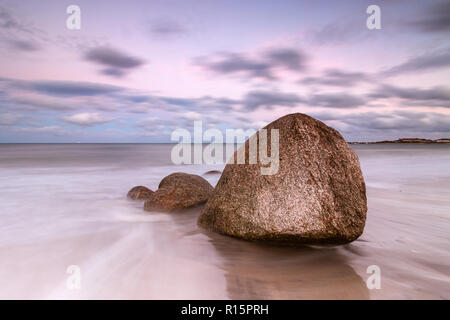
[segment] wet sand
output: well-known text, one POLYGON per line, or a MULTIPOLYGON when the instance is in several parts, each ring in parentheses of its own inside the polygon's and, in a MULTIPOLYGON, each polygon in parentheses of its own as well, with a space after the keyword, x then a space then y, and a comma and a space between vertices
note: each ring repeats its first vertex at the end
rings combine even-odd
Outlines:
POLYGON ((166 216, 160 214, 151 224, 133 221, 102 226, 102 230, 73 238, 65 238, 38 244, 0 249, 0 256, 10 258, 2 261, 0 277, 2 281, 1 298, 50 298, 165 299, 446 299, 450 298, 450 269, 448 220, 439 215, 439 207, 449 206, 449 201, 433 202, 437 212, 426 222, 421 219, 424 199, 411 198, 406 195, 396 195, 379 189, 369 188, 369 217, 364 235, 352 244, 335 247, 282 247, 245 242, 201 230, 195 224, 200 208, 181 214, 166 216), (68 275, 64 272, 69 264, 79 264, 82 271, 82 288, 78 291, 68 290, 65 284, 68 275), (366 285, 366 268, 373 263, 381 267, 381 289, 369 290, 366 285))
MULTIPOLYGON (((247 242, 208 232, 197 227, 196 223, 201 207, 179 214, 147 213, 142 211, 142 203, 127 200, 119 190, 112 190, 110 196, 94 201, 88 190, 70 203, 63 199, 50 201, 45 210, 53 209, 46 220, 36 215, 35 229, 27 235, 21 224, 12 218, 2 225, 0 252, 0 299, 96 299, 100 298, 113 299, 450 299, 450 197, 446 196, 450 189, 449 171, 427 177, 416 173, 410 180, 411 171, 399 176, 388 175, 379 177, 379 166, 374 167, 364 150, 360 153, 361 161, 367 173, 368 218, 364 234, 356 241, 348 245, 323 247, 312 246, 284 247, 247 242), (78 265, 81 269, 81 290, 68 290, 66 283, 68 276, 66 270, 69 265, 78 265), (367 289, 366 280, 370 275, 365 270, 371 265, 378 265, 381 269, 381 289, 367 289), (69 217, 56 215, 64 202, 69 207, 77 206, 79 214, 69 217), (65 225, 51 226, 64 220, 65 225)), ((27 211, 33 221, 33 208, 38 209, 38 196, 30 196, 27 211)), ((212 184, 219 177, 211 177, 212 184)))

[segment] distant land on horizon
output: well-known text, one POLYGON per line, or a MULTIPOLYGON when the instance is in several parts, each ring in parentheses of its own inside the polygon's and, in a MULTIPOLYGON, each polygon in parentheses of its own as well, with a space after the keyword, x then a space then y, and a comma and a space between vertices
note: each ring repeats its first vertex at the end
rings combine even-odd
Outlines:
MULTIPOLYGON (((350 144, 383 144, 406 143, 431 144, 437 144, 435 143, 444 144, 450 144, 450 138, 429 139, 421 138, 400 138, 396 140, 387 140, 367 142, 362 141, 346 141, 350 144)), ((0 145, 28 144, 174 144, 174 145, 179 143, 175 142, 123 142, 0 142, 0 145)), ((210 144, 205 142, 204 142, 201 144, 210 144)))
POLYGON ((399 138, 401 139, 393 140, 387 140, 372 142, 349 142, 349 144, 379 144, 400 143, 424 143, 428 144, 441 143, 450 143, 450 138, 442 138, 434 140, 430 139, 418 138, 399 138))

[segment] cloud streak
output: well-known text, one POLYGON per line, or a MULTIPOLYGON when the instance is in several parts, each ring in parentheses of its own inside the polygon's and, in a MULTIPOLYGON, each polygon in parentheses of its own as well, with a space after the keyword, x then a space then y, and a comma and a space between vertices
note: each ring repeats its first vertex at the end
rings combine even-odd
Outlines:
POLYGON ((311 106, 317 106, 327 108, 331 108, 348 109, 360 107, 365 105, 366 101, 364 98, 357 96, 345 93, 324 93, 320 94, 314 94, 309 97, 304 103, 311 106))
POLYGON ((8 30, 9 33, 18 31, 27 33, 32 34, 34 33, 33 29, 16 17, 10 10, 3 6, 0 6, 0 29, 8 30))
POLYGON ((87 82, 65 81, 57 81, 37 80, 33 81, 9 79, 2 79, 6 86, 13 89, 24 90, 51 96, 65 97, 92 96, 121 92, 123 88, 111 85, 87 82))
POLYGON ((428 7, 422 15, 422 16, 411 21, 408 25, 412 26, 421 31, 429 33, 440 32, 446 32, 450 31, 450 1, 439 1, 441 2, 433 3, 428 7))
POLYGON ((145 64, 145 62, 143 59, 133 56, 127 54, 114 48, 108 47, 103 46, 90 49, 85 53, 83 58, 87 61, 97 64, 106 68, 101 70, 101 73, 107 75, 116 77, 120 77, 124 76, 127 72, 131 70, 139 67, 145 64))
POLYGON ((187 33, 186 29, 179 24, 178 22, 165 18, 166 19, 161 19, 153 21, 150 24, 150 32, 154 35, 160 37, 164 37, 164 38, 182 35, 187 33))
POLYGON ((405 88, 389 85, 382 85, 369 95, 370 98, 381 99, 398 98, 403 99, 409 101, 418 101, 423 103, 430 107, 433 106, 428 103, 429 101, 441 103, 437 106, 450 108, 450 89, 445 87, 436 87, 428 89, 416 88, 405 88))
POLYGON ((237 75, 246 78, 256 78, 268 80, 273 80, 277 79, 276 70, 279 69, 296 72, 301 71, 306 69, 307 55, 300 50, 288 48, 278 48, 264 51, 257 56, 252 58, 242 53, 224 53, 217 56, 198 58, 195 59, 195 63, 208 71, 223 75, 237 75))
POLYGON ((29 52, 35 52, 40 50, 42 48, 36 42, 29 40, 25 40, 13 39, 15 40, 11 40, 7 41, 8 44, 10 48, 18 51, 29 52))
POLYGON ((34 97, 18 96, 11 97, 11 101, 20 105, 30 106, 35 108, 39 108, 51 110, 69 110, 77 108, 72 104, 61 102, 61 100, 44 97, 40 97, 32 96, 34 97))
POLYGON ((362 82, 366 82, 372 79, 369 75, 363 72, 351 72, 338 69, 327 69, 321 76, 313 77, 307 77, 299 81, 301 84, 314 85, 320 85, 341 87, 345 87, 354 86, 362 82))
POLYGON ((275 92, 263 91, 252 91, 246 94, 242 102, 246 110, 254 110, 260 107, 271 109, 277 106, 282 106, 293 107, 303 100, 297 95, 290 93, 275 92))
POLYGON ((434 52, 430 54, 426 54, 412 58, 407 61, 403 63, 393 67, 381 73, 382 76, 394 76, 407 73, 411 73, 429 71, 438 70, 450 67, 450 51, 448 49, 444 51, 434 52))
POLYGON ((333 108, 340 109, 351 109, 363 106, 368 102, 364 97, 343 93, 317 93, 305 96, 300 96, 294 93, 290 93, 275 91, 249 91, 244 97, 241 102, 245 110, 252 111, 261 108, 272 109, 276 107, 296 107, 300 105, 311 107, 333 108))

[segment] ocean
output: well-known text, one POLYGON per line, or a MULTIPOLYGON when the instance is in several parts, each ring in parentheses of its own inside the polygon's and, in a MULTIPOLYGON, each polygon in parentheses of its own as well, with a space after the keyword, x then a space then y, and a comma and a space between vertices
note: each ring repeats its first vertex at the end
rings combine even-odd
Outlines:
MULTIPOLYGON (((174 172, 185 172, 201 175, 210 170, 222 170, 225 165, 175 165, 170 161, 171 144, 0 144, 0 299, 295 299, 450 299, 450 145, 395 144, 377 145, 352 145, 359 156, 367 187, 368 203, 367 223, 364 234, 353 243, 342 246, 325 246, 281 247, 242 241, 202 230, 195 224, 201 208, 191 209, 181 213, 144 212, 142 202, 127 200, 126 193, 135 185, 145 185, 154 191, 163 177, 174 172), (371 274, 368 268, 375 265, 380 269, 380 288, 369 289, 367 282, 371 274), (70 284, 75 266, 78 286, 74 288, 70 284)), ((205 175, 214 186, 221 175, 205 175)))

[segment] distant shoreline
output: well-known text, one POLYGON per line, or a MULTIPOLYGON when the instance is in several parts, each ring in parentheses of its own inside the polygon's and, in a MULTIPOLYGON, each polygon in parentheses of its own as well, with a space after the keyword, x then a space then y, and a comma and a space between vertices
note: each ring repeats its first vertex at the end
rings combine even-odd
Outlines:
POLYGON ((400 138, 402 139, 392 140, 388 140, 372 142, 347 142, 350 144, 396 144, 400 143, 405 144, 450 144, 450 138, 444 138, 433 140, 429 139, 415 138, 400 138))
MULTIPOLYGON (((121 144, 125 145, 130 144, 143 145, 147 144, 168 145, 176 145, 176 142, 125 142, 0 142, 0 145, 18 145, 20 144, 24 145, 29 144, 38 145, 36 144, 47 145, 51 144, 54 145, 78 145, 101 144, 107 144, 116 145, 121 144)), ((349 144, 400 144, 398 143, 407 144, 450 144, 450 138, 443 138, 432 140, 433 139, 413 138, 401 138, 396 140, 387 140, 371 142, 357 142, 350 141, 349 144)), ((205 144, 210 144, 208 143, 202 143, 205 144)))

